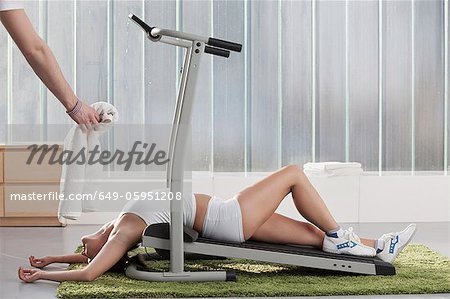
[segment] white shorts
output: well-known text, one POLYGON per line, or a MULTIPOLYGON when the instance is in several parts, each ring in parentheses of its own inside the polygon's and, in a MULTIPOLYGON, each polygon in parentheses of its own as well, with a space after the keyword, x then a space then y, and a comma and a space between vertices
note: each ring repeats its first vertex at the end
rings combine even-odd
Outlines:
MULTIPOLYGON (((167 209, 158 211, 152 209, 152 202, 147 200, 130 200, 123 208, 119 216, 119 217, 124 214, 129 213, 137 215, 145 221, 147 225, 158 223, 170 223, 170 204, 171 203, 167 202, 167 209)), ((183 220, 184 226, 188 226, 189 228, 193 228, 196 212, 196 200, 194 194, 190 196, 186 196, 183 200, 183 220)), ((167 190, 163 189, 154 192, 168 192, 167 190)))
POLYGON ((202 237, 230 242, 241 243, 245 241, 243 231, 242 218, 240 206, 238 200, 234 197, 227 200, 223 200, 215 196, 212 196, 209 202, 203 224, 202 233, 202 237))

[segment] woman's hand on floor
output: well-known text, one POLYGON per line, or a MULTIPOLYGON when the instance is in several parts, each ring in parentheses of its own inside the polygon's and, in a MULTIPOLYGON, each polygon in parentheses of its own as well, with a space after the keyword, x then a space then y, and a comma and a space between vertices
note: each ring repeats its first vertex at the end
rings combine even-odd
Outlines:
POLYGON ((47 256, 42 258, 37 258, 33 256, 30 256, 29 258, 29 262, 32 267, 38 268, 42 268, 52 263, 51 257, 47 256))
POLYGON ((41 273, 44 271, 37 269, 25 269, 21 267, 19 267, 18 272, 19 279, 20 279, 25 282, 30 283, 35 281, 41 278, 41 273))

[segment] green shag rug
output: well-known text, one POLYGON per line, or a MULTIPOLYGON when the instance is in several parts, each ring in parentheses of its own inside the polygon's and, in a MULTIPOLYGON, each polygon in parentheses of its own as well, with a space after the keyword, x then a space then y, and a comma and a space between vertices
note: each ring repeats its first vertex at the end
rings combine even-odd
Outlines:
MULTIPOLYGON (((61 282, 56 294, 60 298, 107 298, 172 297, 228 297, 305 296, 349 295, 421 294, 430 293, 450 293, 450 259, 439 254, 422 245, 408 245, 395 261, 396 276, 375 276, 357 275, 269 263, 257 262, 238 259, 214 260, 186 260, 186 271, 212 270, 217 269, 235 270, 238 277, 238 282, 152 282, 133 280, 122 274, 108 272, 93 282, 61 282)), ((168 270, 168 261, 159 259, 156 254, 151 253, 152 261, 148 262, 148 267, 152 270, 157 271, 168 270)), ((141 248, 129 253, 131 254, 143 252, 141 248)), ((83 267, 83 265, 70 265, 72 269, 83 267)))

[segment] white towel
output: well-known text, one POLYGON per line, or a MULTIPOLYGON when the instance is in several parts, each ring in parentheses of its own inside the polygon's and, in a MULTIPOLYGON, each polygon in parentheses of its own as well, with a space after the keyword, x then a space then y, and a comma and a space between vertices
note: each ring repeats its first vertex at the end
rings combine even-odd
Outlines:
MULTIPOLYGON (((98 202, 85 200, 68 200, 69 194, 93 194, 97 191, 100 191, 99 179, 103 176, 103 165, 96 163, 89 166, 87 162, 82 164, 74 163, 63 163, 60 185, 60 193, 64 195, 64 200, 59 201, 58 216, 59 219, 64 218, 74 220, 78 219, 82 212, 98 211, 98 202)), ((118 119, 118 110, 112 105, 105 102, 96 102, 91 105, 97 112, 100 116, 101 120, 99 124, 94 126, 94 129, 84 133, 81 129, 79 125, 74 125, 67 135, 64 141, 64 150, 73 151, 71 161, 84 149, 86 160, 89 156, 89 152, 97 146, 100 151, 99 136, 108 130, 118 119)), ((99 159, 97 154, 96 159, 99 159)))
POLYGON ((304 164, 304 169, 317 170, 329 170, 353 168, 361 168, 361 164, 357 162, 325 162, 311 163, 312 162, 304 164))
POLYGON ((325 177, 334 176, 357 175, 361 175, 363 172, 363 170, 360 163, 356 162, 321 162, 319 163, 307 163, 303 166, 305 174, 313 175, 318 176, 327 176, 325 177))

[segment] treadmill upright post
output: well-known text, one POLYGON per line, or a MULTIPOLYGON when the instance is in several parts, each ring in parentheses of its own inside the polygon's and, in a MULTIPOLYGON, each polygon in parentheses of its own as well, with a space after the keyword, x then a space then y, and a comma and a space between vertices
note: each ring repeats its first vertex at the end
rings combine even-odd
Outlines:
MULTIPOLYGON (((155 281, 218 281, 235 280, 235 275, 224 271, 210 271, 184 272, 183 208, 184 192, 184 178, 187 140, 190 136, 190 122, 196 84, 201 57, 205 50, 205 37, 200 40, 192 39, 197 36, 181 32, 166 30, 169 36, 164 35, 163 29, 151 27, 135 16, 130 13, 129 17, 134 21, 146 32, 149 39, 155 42, 161 42, 181 47, 186 49, 182 74, 179 85, 175 110, 173 118, 169 144, 169 161, 167 169, 167 186, 172 194, 170 205, 171 224, 170 229, 170 272, 150 272, 141 270, 134 264, 129 265, 126 270, 126 275, 132 278, 155 281), (176 200, 177 194, 181 194, 181 200, 176 200)), ((192 196, 190 191, 188 196, 192 196)))
POLYGON ((171 225, 170 226, 171 241, 170 260, 171 260, 170 267, 171 272, 176 273, 182 273, 184 269, 183 214, 183 204, 184 196, 183 192, 185 155, 186 151, 186 140, 189 136, 189 125, 191 116, 193 97, 195 88, 202 49, 200 53, 194 53, 193 48, 194 46, 198 48, 202 47, 203 43, 197 43, 201 46, 194 45, 194 41, 191 46, 186 49, 184 65, 179 87, 177 101, 177 106, 174 115, 172 126, 171 138, 169 146, 169 163, 167 171, 167 179, 169 189, 174 199, 179 192, 181 195, 181 200, 172 200, 170 204, 171 225))

